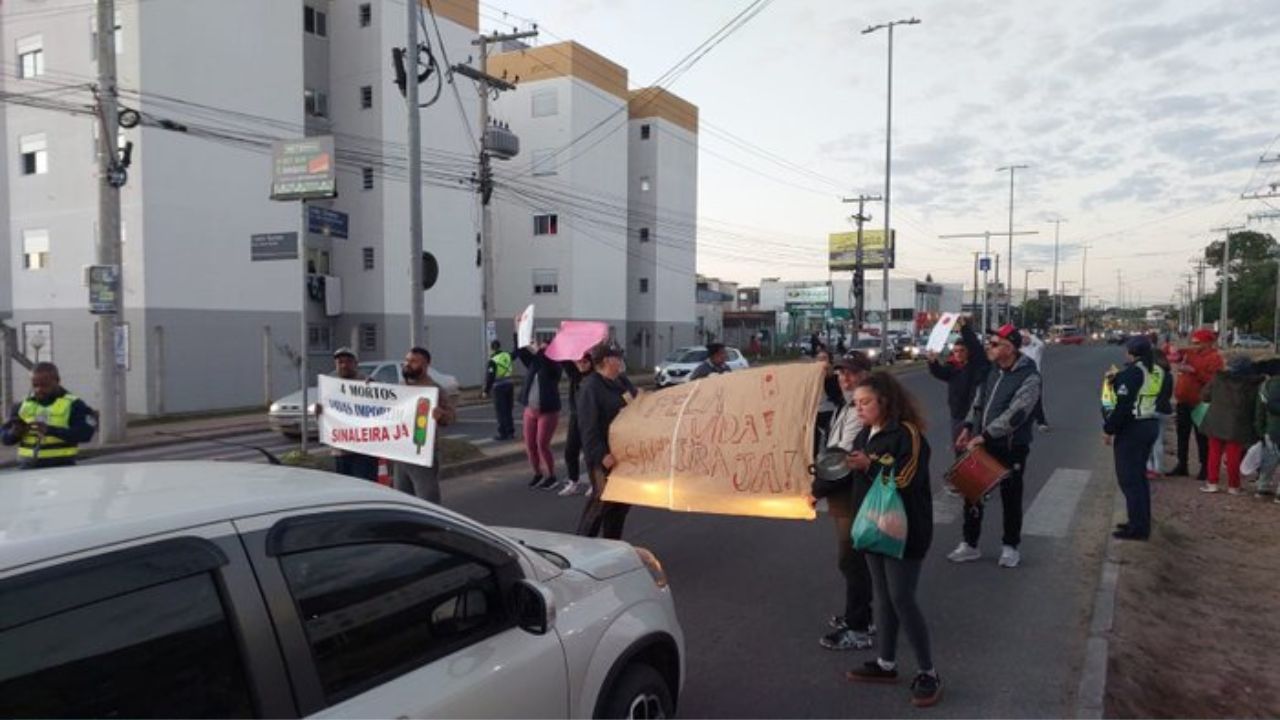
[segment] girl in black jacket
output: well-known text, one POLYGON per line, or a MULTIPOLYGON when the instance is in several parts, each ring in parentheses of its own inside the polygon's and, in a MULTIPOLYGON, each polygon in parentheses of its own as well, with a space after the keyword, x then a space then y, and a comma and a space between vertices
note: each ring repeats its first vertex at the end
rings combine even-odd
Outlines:
POLYGON ((892 375, 878 371, 862 381, 855 391, 854 403, 865 428, 855 440, 849 463, 862 494, 868 492, 881 473, 896 475, 897 492, 903 503, 907 520, 907 530, 904 557, 899 559, 868 551, 865 556, 871 573, 876 603, 876 619, 880 632, 880 657, 848 672, 846 677, 852 681, 893 682, 897 680, 896 649, 898 628, 900 624, 916 655, 919 670, 912 684, 912 703, 918 707, 933 706, 941 697, 942 683, 933 665, 927 624, 915 598, 924 557, 932 540, 932 501, 929 472, 930 448, 924 436, 924 420, 915 400, 892 375))

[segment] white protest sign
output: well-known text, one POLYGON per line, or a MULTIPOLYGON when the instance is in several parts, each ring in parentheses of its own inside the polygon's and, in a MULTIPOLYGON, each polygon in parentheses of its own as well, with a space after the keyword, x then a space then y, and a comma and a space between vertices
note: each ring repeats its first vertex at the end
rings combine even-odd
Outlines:
POLYGON ((516 317, 517 331, 517 347, 522 348, 530 346, 533 341, 534 315, 534 305, 532 304, 516 317))
POLYGON ((437 424, 432 414, 439 402, 439 388, 396 385, 320 376, 319 381, 319 401, 322 407, 319 419, 320 440, 323 444, 339 449, 384 458, 388 460, 429 467, 433 464, 437 424))
POLYGON ((927 351, 938 353, 942 352, 945 347, 948 338, 960 315, 953 313, 943 313, 931 332, 926 347, 927 351))

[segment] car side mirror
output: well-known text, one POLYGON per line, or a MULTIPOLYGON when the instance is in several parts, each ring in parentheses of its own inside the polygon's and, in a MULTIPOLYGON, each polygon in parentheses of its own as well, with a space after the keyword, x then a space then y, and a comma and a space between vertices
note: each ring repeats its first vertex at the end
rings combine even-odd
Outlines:
POLYGON ((520 580, 514 587, 514 612, 517 624, 521 629, 534 635, 545 635, 554 628, 556 619, 556 605, 553 593, 543 585, 527 580, 520 580))

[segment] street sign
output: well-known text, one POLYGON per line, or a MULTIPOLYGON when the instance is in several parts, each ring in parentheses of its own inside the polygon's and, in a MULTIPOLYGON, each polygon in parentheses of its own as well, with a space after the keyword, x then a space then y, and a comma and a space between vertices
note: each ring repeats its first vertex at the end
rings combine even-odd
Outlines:
POLYGON ((298 233, 294 232, 256 234, 251 236, 251 261, 292 260, 298 258, 298 233))
POLYGON ((991 268, 991 259, 988 257, 982 257, 979 261, 979 270, 982 272, 988 272, 991 268))
POLYGON ((90 313, 97 315, 108 315, 116 313, 116 302, 119 292, 120 283, 119 266, 111 265, 96 265, 89 268, 89 297, 90 313))
POLYGON ((349 217, 347 213, 313 205, 308 205, 308 231, 314 233, 332 237, 347 239, 349 235, 349 217))
POLYGON ((273 175, 270 199, 282 201, 332 198, 336 196, 336 159, 334 149, 334 140, 332 136, 319 136, 305 139, 278 141, 273 144, 273 175))

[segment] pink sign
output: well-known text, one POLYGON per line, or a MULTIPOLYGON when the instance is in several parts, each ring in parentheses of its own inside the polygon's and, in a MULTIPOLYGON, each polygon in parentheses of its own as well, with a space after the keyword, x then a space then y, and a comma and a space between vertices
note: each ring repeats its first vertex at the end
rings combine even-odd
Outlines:
POLYGON ((579 359, 591 348, 607 339, 608 335, 608 327, 606 323, 595 321, 585 321, 567 320, 562 322, 555 337, 546 350, 546 357, 556 361, 574 361, 579 359))

